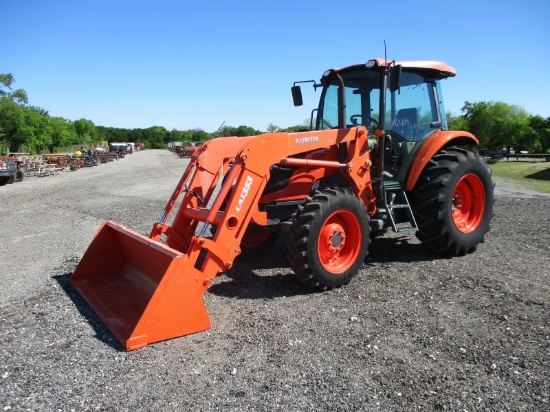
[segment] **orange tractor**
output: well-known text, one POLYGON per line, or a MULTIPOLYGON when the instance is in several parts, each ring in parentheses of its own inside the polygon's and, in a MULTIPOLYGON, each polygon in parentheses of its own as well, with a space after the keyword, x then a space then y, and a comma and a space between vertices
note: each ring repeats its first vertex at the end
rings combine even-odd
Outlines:
MULTIPOLYGON (((430 250, 451 255, 463 255, 474 251, 488 231, 493 212, 493 184, 489 169, 477 153, 465 147, 478 145, 478 139, 466 131, 448 131, 439 81, 455 75, 454 68, 440 62, 424 61, 390 62, 377 58, 364 64, 326 71, 314 88, 321 89, 319 106, 312 113, 312 128, 299 133, 272 133, 247 137, 224 137, 210 140, 197 149, 158 221, 147 237, 110 221, 103 223, 71 278, 73 285, 127 350, 138 349, 151 343, 205 330, 211 326, 202 297, 218 273, 229 270, 238 254, 267 248, 280 232, 287 233, 288 262, 300 281, 311 287, 325 289, 346 285, 359 270, 366 257, 371 238, 385 230, 414 231, 419 240, 430 250)), ((291 87, 295 105, 302 104, 301 81, 291 87)))

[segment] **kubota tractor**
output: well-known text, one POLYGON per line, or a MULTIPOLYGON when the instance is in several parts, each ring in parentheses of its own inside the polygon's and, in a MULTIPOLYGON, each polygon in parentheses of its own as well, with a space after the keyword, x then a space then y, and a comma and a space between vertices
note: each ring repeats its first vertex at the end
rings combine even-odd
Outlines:
MULTIPOLYGON (((231 268, 237 255, 268 247, 278 233, 287 232, 288 262, 299 279, 308 286, 323 289, 341 286, 357 274, 366 257, 371 237, 388 229, 396 231, 414 231, 421 242, 433 252, 461 255, 474 251, 487 233, 493 212, 493 185, 489 169, 477 153, 465 147, 478 145, 476 137, 465 131, 448 131, 439 81, 455 75, 455 69, 443 63, 428 61, 392 62, 376 59, 363 64, 326 71, 314 88, 321 89, 319 107, 312 112, 312 126, 306 131, 295 133, 273 133, 247 137, 228 137, 212 139, 197 149, 159 220, 147 237, 110 221, 103 223, 71 278, 71 282, 127 350, 138 349, 150 343, 209 329, 210 323, 202 296, 217 274, 231 268)), ((291 87, 295 105, 302 104, 301 81, 291 87)))

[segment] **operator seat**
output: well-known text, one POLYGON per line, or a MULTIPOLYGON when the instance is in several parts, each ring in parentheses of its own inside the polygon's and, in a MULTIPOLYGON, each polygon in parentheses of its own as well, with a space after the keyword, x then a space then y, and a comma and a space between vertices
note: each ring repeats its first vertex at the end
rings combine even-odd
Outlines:
POLYGON ((407 141, 414 141, 415 139, 414 127, 418 124, 418 108, 405 108, 398 111, 395 118, 392 123, 392 128, 391 130, 407 141))

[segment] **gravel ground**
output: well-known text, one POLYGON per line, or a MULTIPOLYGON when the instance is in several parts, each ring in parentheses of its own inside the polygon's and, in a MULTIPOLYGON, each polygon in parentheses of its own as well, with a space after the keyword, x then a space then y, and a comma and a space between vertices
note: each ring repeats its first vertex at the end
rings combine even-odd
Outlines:
POLYGON ((550 409, 550 317, 549 313, 550 293, 550 197, 497 181, 495 213, 491 232, 475 254, 449 259, 427 253, 414 237, 389 234, 374 240, 366 266, 346 287, 321 293, 312 292, 299 285, 284 260, 284 244, 277 244, 269 256, 252 260, 238 260, 230 272, 219 275, 205 296, 213 327, 208 331, 160 343, 132 352, 125 353, 67 281, 103 220, 111 219, 146 235, 165 205, 187 162, 166 151, 149 150, 131 155, 118 162, 42 178, 27 178, 24 182, 0 187, 0 327, 0 410, 118 410, 255 410, 331 411, 464 410, 542 411, 550 409))

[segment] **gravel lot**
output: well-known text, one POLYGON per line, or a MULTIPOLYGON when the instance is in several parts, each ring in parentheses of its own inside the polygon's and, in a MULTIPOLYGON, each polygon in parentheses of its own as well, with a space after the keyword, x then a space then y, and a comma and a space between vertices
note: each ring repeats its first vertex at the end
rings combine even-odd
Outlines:
POLYGON ((0 187, 0 327, 0 410, 115 410, 119 411, 152 410, 351 411, 443 410, 550 411, 550 229, 550 197, 497 181, 495 213, 491 232, 475 254, 449 259, 427 253, 414 237, 389 234, 373 241, 366 267, 346 287, 322 293, 312 292, 299 285, 285 262, 283 244, 278 244, 268 257, 238 261, 231 271, 218 277, 205 296, 213 326, 209 331, 155 344, 134 352, 125 353, 67 281, 103 220, 111 219, 145 235, 160 215, 187 162, 166 151, 149 150, 129 155, 120 161, 0 187))

